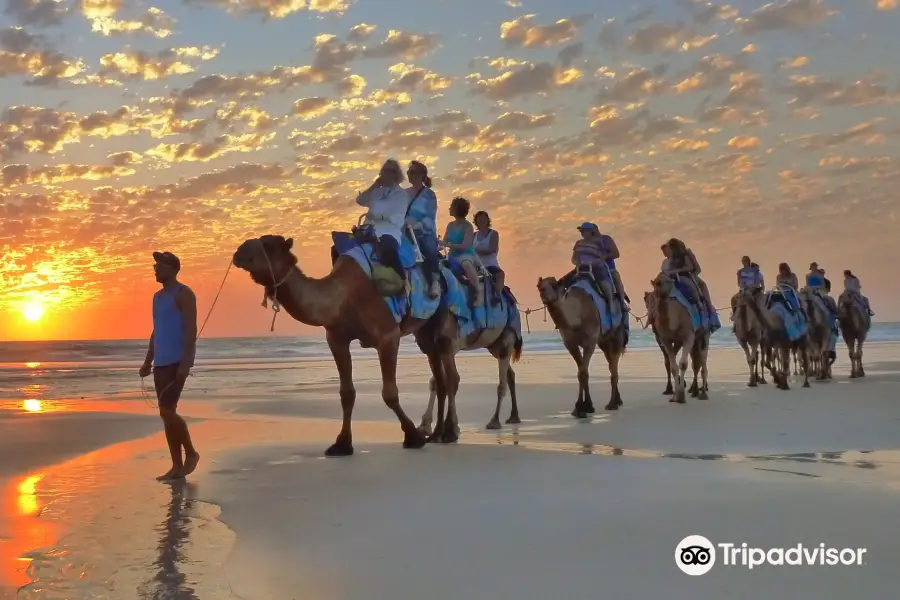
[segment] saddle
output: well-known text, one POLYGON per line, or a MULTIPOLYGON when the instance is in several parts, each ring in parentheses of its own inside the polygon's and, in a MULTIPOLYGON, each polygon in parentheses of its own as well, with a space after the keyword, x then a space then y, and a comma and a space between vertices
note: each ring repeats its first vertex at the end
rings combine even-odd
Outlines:
POLYGON ((576 271, 574 281, 584 280, 589 282, 598 294, 610 305, 614 299, 609 297, 601 284, 601 280, 607 280, 608 278, 602 277, 598 277, 595 272, 592 264, 581 264, 576 267, 576 271))
POLYGON ((398 249, 400 263, 407 273, 406 278, 401 278, 394 269, 385 265, 382 256, 382 249, 373 226, 368 224, 351 227, 351 232, 332 232, 332 237, 334 244, 332 251, 332 258, 336 261, 336 256, 345 254, 354 248, 359 247, 363 252, 369 264, 371 271, 371 278, 379 294, 386 297, 395 297, 405 292, 409 276, 409 271, 416 267, 415 250, 411 243, 404 236, 398 249), (366 244, 370 247, 372 251, 366 251, 366 244))
MULTIPOLYGON (((485 302, 489 302, 495 306, 501 304, 501 297, 496 292, 495 279, 493 275, 485 269, 477 269, 478 277, 478 285, 482 286, 485 302)), ((459 282, 468 288, 474 295, 474 284, 469 281, 460 262, 453 257, 447 256, 439 262, 455 276, 459 282)), ((509 287, 505 285, 503 292, 514 305, 516 301, 509 287)))

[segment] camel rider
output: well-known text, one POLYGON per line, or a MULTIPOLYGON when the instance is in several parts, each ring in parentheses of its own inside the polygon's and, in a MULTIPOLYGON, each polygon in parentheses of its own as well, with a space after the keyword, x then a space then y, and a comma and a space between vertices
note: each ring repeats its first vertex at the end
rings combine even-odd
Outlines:
MULTIPOLYGON (((758 269, 754 269, 750 257, 745 255, 741 258, 742 268, 737 271, 737 283, 738 287, 741 292, 748 289, 752 289, 758 287, 763 287, 762 276, 758 269)), ((736 312, 738 296, 732 297, 732 316, 736 312)))
POLYGON ((758 277, 759 281, 759 285, 763 288, 765 288, 764 276, 761 272, 758 264, 754 262, 751 262, 751 267, 756 273, 758 277))
POLYGON ((407 278, 399 256, 399 250, 407 209, 410 202, 409 194, 400 185, 405 178, 399 163, 393 159, 389 159, 382 165, 378 178, 364 191, 357 196, 357 204, 367 208, 365 223, 373 225, 379 248, 379 257, 384 265, 396 271, 403 281, 407 278))
POLYGON ((605 275, 608 266, 605 261, 606 255, 598 243, 599 229, 594 223, 586 222, 577 228, 583 237, 574 244, 571 262, 576 267, 559 280, 562 289, 566 289, 572 285, 580 271, 585 267, 589 266, 593 280, 598 292, 610 301, 615 296, 609 280, 605 275))
POLYGON ((614 240, 610 235, 599 232, 599 227, 594 235, 602 252, 605 254, 605 262, 613 281, 618 298, 624 312, 630 311, 629 304, 630 300, 625 292, 621 277, 616 267, 615 260, 620 258, 620 252, 614 240))
POLYGON ((709 314, 712 310, 712 303, 707 286, 699 276, 701 271, 699 263, 691 250, 680 240, 673 238, 668 241, 670 254, 669 258, 670 264, 669 275, 683 276, 682 280, 688 283, 695 300, 698 304, 704 305, 709 314))
POLYGON ((832 314, 831 316, 836 318, 837 310, 836 304, 834 300, 828 293, 826 289, 826 281, 824 269, 820 269, 815 261, 810 264, 810 271, 806 276, 806 286, 810 292, 817 295, 823 299, 832 314))
POLYGON ((874 312, 871 310, 868 298, 862 295, 861 290, 861 285, 859 279, 849 270, 844 270, 844 291, 841 296, 846 296, 849 300, 858 299, 864 307, 869 316, 874 316, 874 312))
POLYGON ((797 276, 792 271, 787 263, 779 263, 779 274, 776 279, 776 286, 787 300, 790 310, 800 310, 807 318, 805 307, 799 302, 799 298, 797 294, 799 286, 799 281, 797 276))

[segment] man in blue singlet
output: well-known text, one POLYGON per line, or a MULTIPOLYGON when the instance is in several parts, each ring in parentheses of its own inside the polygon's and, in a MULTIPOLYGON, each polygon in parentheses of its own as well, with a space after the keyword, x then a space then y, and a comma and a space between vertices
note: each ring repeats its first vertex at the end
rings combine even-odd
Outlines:
POLYGON ((160 415, 164 424, 165 433, 172 460, 171 470, 156 478, 160 481, 184 478, 195 470, 200 457, 193 445, 186 422, 176 411, 179 398, 194 361, 197 332, 196 297, 191 289, 177 280, 177 275, 180 270, 180 260, 170 252, 153 252, 156 281, 162 284, 162 289, 156 292, 153 298, 153 330, 145 360, 139 372, 142 378, 148 376, 152 371, 160 415), (182 447, 186 454, 182 458, 182 447))

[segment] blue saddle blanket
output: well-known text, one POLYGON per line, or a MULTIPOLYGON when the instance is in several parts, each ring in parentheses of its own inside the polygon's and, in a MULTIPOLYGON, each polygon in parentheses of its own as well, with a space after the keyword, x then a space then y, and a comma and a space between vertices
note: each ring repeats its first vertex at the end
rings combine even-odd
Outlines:
POLYGON ((513 329, 520 340, 522 339, 521 317, 514 298, 508 293, 501 294, 500 303, 495 305, 489 300, 493 291, 493 282, 487 278, 478 283, 482 286, 482 295, 485 300, 481 306, 471 307, 470 287, 461 281, 451 269, 441 266, 442 274, 446 284, 446 290, 441 299, 449 310, 457 317, 459 337, 466 337, 478 330, 489 329, 494 329, 506 327, 513 329))
MULTIPOLYGON (((400 323, 407 315, 416 319, 428 319, 435 313, 441 302, 441 298, 431 298, 428 294, 428 285, 421 268, 415 267, 415 259, 413 258, 413 268, 407 268, 407 279, 409 283, 409 295, 402 294, 391 297, 384 297, 396 322, 400 323)), ((353 258, 360 266, 368 277, 372 278, 372 265, 380 264, 374 256, 372 245, 367 243, 362 245, 354 245, 344 252, 338 252, 342 255, 353 258)))
POLYGON ((568 290, 579 289, 587 293, 591 298, 597 310, 601 320, 601 327, 604 334, 611 330, 623 325, 627 331, 630 325, 627 315, 623 314, 621 306, 618 302, 607 303, 606 299, 595 289, 591 282, 585 279, 578 279, 568 290))
POLYGON ((712 334, 721 328, 721 323, 717 312, 713 307, 709 307, 709 314, 704 314, 695 303, 689 300, 691 295, 682 290, 683 283, 678 280, 672 291, 672 297, 684 307, 689 312, 694 330, 707 329, 712 334))
POLYGON ((808 324, 802 312, 798 310, 794 311, 790 310, 784 302, 774 302, 770 310, 780 318, 784 324, 787 336, 790 341, 796 341, 808 332, 808 324))

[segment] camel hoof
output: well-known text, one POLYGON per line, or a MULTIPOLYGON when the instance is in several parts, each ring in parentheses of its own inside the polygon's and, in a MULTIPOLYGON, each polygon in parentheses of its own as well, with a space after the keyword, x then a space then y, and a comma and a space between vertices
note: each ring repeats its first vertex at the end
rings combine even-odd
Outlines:
POLYGON ((586 412, 577 412, 573 411, 572 415, 577 419, 586 419, 588 415, 587 414, 586 412))
POLYGON ((675 392, 673 392, 673 388, 670 386, 668 386, 662 393, 662 395, 671 395, 675 392))
POLYGON ((417 431, 421 434, 426 437, 431 435, 432 431, 432 425, 421 424, 417 427, 417 431))
POLYGON ((691 390, 690 395, 693 398, 698 398, 699 394, 699 392, 695 390, 691 390))
POLYGON ((675 399, 674 394, 669 400, 670 403, 672 403, 676 402, 676 397, 675 399))
POLYGON ((486 429, 491 430, 498 430, 502 428, 499 419, 493 419, 486 425, 486 429))
POLYGON ((849 377, 851 379, 856 379, 857 377, 857 375, 851 373, 849 377))
POLYGON ((610 411, 614 411, 618 410, 619 406, 620 405, 616 402, 612 401, 605 406, 605 410, 610 411))
POLYGON ((809 382, 808 381, 804 381, 803 388, 809 388, 810 386, 809 382))
POLYGON ((758 387, 757 382, 755 381, 751 381, 749 382, 748 382, 747 386, 753 388, 758 387))
POLYGON ((704 389, 704 391, 701 391, 698 397, 699 400, 708 400, 709 398, 707 393, 704 389))
POLYGON ((596 412, 594 407, 592 403, 590 403, 585 406, 584 412, 589 414, 593 414, 596 412))
POLYGON ((439 442, 444 432, 440 429, 437 429, 429 435, 426 439, 426 443, 435 443, 439 442))
POLYGON ((406 449, 419 449, 424 447, 429 440, 417 430, 414 431, 406 434, 402 446, 406 449))
POLYGON ((455 431, 451 430, 444 433, 439 443, 445 444, 456 443, 459 438, 455 431))
POLYGON ((571 413, 570 413, 573 417, 578 418, 584 418, 585 412, 583 409, 581 404, 576 404, 575 409, 574 407, 571 413))
POLYGON ((517 415, 512 415, 504 422, 507 424, 521 424, 521 420, 519 416, 517 415))
POLYGON ((330 457, 342 457, 354 455, 354 449, 351 443, 345 443, 337 442, 325 450, 325 456, 330 457))

